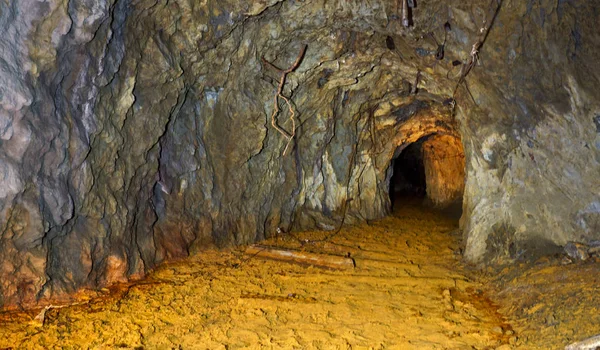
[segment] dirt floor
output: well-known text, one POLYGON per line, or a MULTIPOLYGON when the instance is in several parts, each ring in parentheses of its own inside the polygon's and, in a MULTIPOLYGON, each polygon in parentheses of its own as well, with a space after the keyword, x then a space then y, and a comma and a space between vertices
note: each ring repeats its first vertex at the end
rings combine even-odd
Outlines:
POLYGON ((65 348, 132 349, 518 349, 560 349, 570 342, 600 333, 600 298, 594 287, 598 285, 598 264, 592 263, 563 265, 560 256, 499 271, 476 272, 461 263, 456 219, 411 204, 399 205, 395 215, 367 225, 347 227, 326 242, 310 243, 327 235, 323 232, 307 232, 268 241, 263 244, 329 254, 354 257, 356 268, 339 271, 246 257, 241 250, 219 251, 215 250, 203 251, 184 261, 163 265, 144 281, 103 291, 98 297, 90 298, 90 293, 83 293, 77 305, 48 309, 42 319, 40 310, 0 315, 0 348, 29 349, 65 348))
MULTIPOLYGON (((479 277, 480 281, 486 279, 494 286, 492 294, 500 306, 499 313, 506 315, 518 333, 520 349, 564 349, 565 345, 595 336, 600 334, 600 259, 594 258, 584 262, 571 262, 565 255, 559 256, 544 257, 533 263, 521 262, 499 271, 489 270, 486 277, 479 277)), ((600 348, 600 342, 596 341, 596 346, 578 348, 583 350, 600 348)))

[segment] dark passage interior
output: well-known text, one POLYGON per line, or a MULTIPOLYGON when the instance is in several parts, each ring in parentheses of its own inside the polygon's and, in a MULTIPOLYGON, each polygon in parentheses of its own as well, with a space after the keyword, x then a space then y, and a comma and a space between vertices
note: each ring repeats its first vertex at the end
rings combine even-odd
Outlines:
POLYGON ((389 192, 393 209, 396 202, 404 199, 419 198, 425 198, 427 182, 426 184, 425 170, 423 156, 423 143, 425 139, 423 138, 418 141, 409 145, 401 151, 399 155, 392 161, 391 168, 393 172, 389 184, 389 192))

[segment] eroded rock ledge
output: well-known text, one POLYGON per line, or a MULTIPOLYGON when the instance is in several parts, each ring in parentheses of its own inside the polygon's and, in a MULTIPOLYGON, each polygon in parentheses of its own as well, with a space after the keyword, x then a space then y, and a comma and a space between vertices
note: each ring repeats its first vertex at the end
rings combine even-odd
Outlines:
MULTIPOLYGON (((0 306, 27 305, 86 287, 92 288, 139 277, 165 259, 176 258, 207 245, 243 244, 272 235, 278 226, 287 229, 334 228, 345 214, 347 222, 378 218, 389 213, 389 168, 397 150, 426 136, 453 137, 463 141, 466 169, 462 224, 466 241, 466 259, 478 263, 501 255, 522 256, 540 245, 562 245, 568 241, 600 238, 600 124, 598 51, 600 11, 596 3, 505 1, 478 56, 482 59, 453 96, 462 63, 467 61, 489 11, 489 1, 459 1, 421 2, 412 14, 412 27, 404 29, 393 1, 221 1, 32 0, 0 4, 2 60, 0 67, 0 218, 0 306), (279 76, 262 62, 261 57, 279 67, 290 66, 305 43, 309 46, 297 69, 288 75, 283 91, 293 105, 297 129, 290 153, 282 157, 286 140, 269 125, 279 76), (429 32, 441 43, 447 21, 450 25, 442 61, 435 58, 438 47, 429 32)), ((290 131, 289 113, 283 104, 278 125, 290 131)))

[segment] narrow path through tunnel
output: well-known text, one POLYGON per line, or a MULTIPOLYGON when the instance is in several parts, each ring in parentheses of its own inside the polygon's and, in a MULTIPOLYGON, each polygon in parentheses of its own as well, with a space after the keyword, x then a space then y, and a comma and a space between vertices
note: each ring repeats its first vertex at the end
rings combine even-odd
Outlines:
MULTIPOLYGON (((365 348, 398 349, 491 349, 511 343, 512 327, 497 313, 496 308, 481 291, 484 285, 469 278, 457 257, 458 246, 455 221, 430 208, 413 203, 398 205, 393 215, 373 223, 345 227, 339 233, 323 241, 329 233, 321 231, 300 232, 267 240, 261 246, 330 257, 352 256, 355 266, 341 269, 322 269, 245 255, 239 250, 207 250, 182 262, 162 265, 142 283, 117 286, 112 297, 83 301, 78 305, 47 310, 41 327, 38 321, 2 324, 0 328, 0 349, 13 346, 18 348, 51 347, 59 342, 63 347, 97 348, 104 347, 163 349, 178 348, 240 349, 244 348, 309 349, 365 348)), ((35 310, 21 318, 33 317, 41 310, 35 310)))
POLYGON ((301 232, 264 241, 261 245, 328 256, 351 256, 355 266, 347 269, 322 269, 245 255, 243 250, 205 250, 182 261, 161 265, 142 282, 116 285, 93 294, 80 292, 75 303, 0 315, 0 349, 80 348, 167 349, 241 349, 245 348, 286 349, 372 348, 379 349, 551 349, 571 338, 570 327, 581 327, 583 332, 589 332, 594 323, 587 327, 582 326, 589 317, 599 318, 596 311, 587 309, 585 305, 598 305, 597 279, 589 278, 587 284, 579 281, 580 275, 599 276, 597 265, 557 266, 547 262, 536 265, 535 271, 521 276, 519 267, 504 270, 504 283, 513 287, 506 290, 509 302, 502 308, 490 299, 490 280, 466 268, 460 259, 460 247, 456 221, 430 207, 416 203, 398 202, 392 215, 375 222, 345 227, 335 235, 320 231, 301 232), (509 307, 526 310, 523 318, 508 320, 503 316, 509 307), (550 324, 545 332, 531 326, 532 319, 538 324, 547 324, 548 316, 552 322, 562 321, 560 331, 550 324), (554 291, 539 304, 535 304, 541 288, 554 291), (572 309, 563 308, 567 299, 577 306, 572 309))

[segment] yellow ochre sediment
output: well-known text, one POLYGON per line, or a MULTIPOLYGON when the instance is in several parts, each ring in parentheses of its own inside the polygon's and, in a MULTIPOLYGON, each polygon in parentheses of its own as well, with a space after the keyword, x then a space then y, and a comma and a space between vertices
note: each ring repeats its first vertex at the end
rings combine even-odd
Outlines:
POLYGON ((163 265, 140 283, 122 287, 115 296, 69 307, 47 309, 43 326, 31 320, 37 313, 5 315, 0 327, 0 348, 30 349, 55 348, 112 348, 163 349, 180 347, 184 349, 239 349, 243 348, 306 349, 491 349, 532 348, 523 342, 488 297, 490 284, 478 281, 477 274, 465 268, 460 261, 456 220, 413 204, 398 204, 394 215, 374 223, 347 227, 325 242, 306 243, 327 236, 325 232, 306 232, 275 238, 263 243, 283 249, 297 249, 312 253, 351 256, 357 264, 353 269, 333 270, 258 258, 247 259, 243 249, 225 251, 211 250, 203 251, 182 262, 163 265))

